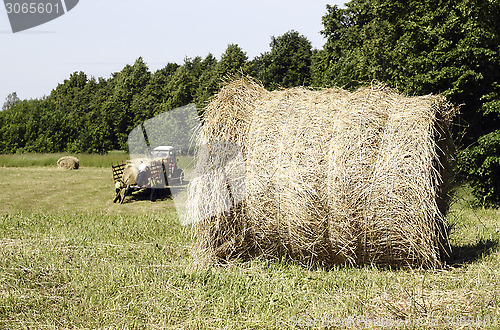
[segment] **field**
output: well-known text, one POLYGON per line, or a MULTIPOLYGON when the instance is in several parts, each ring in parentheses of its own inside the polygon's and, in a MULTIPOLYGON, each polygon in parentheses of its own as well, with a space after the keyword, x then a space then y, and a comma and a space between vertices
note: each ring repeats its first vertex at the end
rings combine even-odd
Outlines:
POLYGON ((153 203, 146 199, 129 199, 122 206, 111 203, 114 193, 111 171, 107 164, 123 155, 112 154, 103 156, 90 156, 77 171, 57 170, 52 161, 43 164, 50 155, 30 155, 0 156, 0 256, 0 328, 127 328, 220 329, 359 327, 374 328, 386 327, 401 328, 498 328, 500 324, 500 210, 471 209, 467 186, 457 189, 448 219, 452 226, 451 237, 454 252, 448 266, 439 270, 394 270, 369 267, 339 267, 332 269, 305 269, 287 260, 255 260, 251 262, 211 267, 197 264, 192 258, 190 229, 180 226, 172 199, 165 199, 153 203))

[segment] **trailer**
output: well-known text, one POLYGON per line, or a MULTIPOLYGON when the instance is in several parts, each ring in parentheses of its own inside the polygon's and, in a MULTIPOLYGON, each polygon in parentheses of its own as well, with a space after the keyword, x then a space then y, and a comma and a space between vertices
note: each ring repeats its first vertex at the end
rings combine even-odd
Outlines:
POLYGON ((151 155, 147 158, 130 160, 126 162, 119 162, 115 165, 112 164, 112 171, 116 194, 113 200, 114 203, 122 204, 126 197, 137 191, 149 191, 149 200, 154 201, 156 195, 159 190, 168 190, 172 186, 184 185, 184 171, 177 166, 177 162, 175 148, 170 146, 162 146, 156 148, 151 151, 151 155))

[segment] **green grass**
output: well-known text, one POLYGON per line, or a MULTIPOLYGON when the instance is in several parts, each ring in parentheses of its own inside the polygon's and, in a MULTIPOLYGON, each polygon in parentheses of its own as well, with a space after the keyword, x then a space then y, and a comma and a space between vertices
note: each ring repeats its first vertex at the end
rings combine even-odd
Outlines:
MULTIPOLYGON (((55 167, 57 164, 57 160, 63 156, 73 156, 79 159, 79 163, 80 167, 97 167, 110 168, 112 164, 124 162, 130 158, 128 153, 121 151, 111 151, 104 155, 94 154, 81 154, 59 153, 51 153, 47 154, 43 153, 6 154, 0 154, 0 167, 55 167)), ((192 169, 194 166, 191 156, 178 156, 178 166, 183 169, 192 169)))
POLYGON ((48 167, 0 167, 0 289, 0 328, 148 328, 203 329, 320 328, 337 325, 372 328, 382 323, 403 328, 455 327, 472 328, 474 324, 493 328, 500 327, 500 254, 498 249, 500 222, 500 210, 470 208, 468 188, 459 188, 449 216, 453 228, 451 239, 455 252, 452 261, 453 265, 440 270, 390 270, 371 267, 322 269, 307 270, 289 261, 257 260, 220 267, 209 267, 197 264, 192 256, 190 229, 179 225, 173 202, 169 199, 152 203, 147 200, 129 199, 122 205, 112 204, 114 192, 110 168, 84 167, 76 171, 63 171, 48 167), (470 323, 489 319, 489 324, 470 323))
POLYGON ((0 167, 19 167, 42 166, 56 166, 59 158, 63 156, 73 156, 79 159, 80 166, 85 167, 110 167, 112 163, 126 161, 129 157, 128 153, 120 151, 111 151, 104 155, 90 154, 53 153, 48 154, 40 153, 9 154, 0 154, 0 167))

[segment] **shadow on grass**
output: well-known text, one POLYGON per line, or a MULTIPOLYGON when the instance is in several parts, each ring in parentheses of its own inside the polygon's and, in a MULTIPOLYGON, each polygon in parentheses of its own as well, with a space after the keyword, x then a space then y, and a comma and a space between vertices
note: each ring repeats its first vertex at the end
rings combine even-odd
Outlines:
POLYGON ((170 189, 156 189, 153 193, 151 189, 143 189, 132 193, 126 196, 123 203, 132 203, 142 201, 153 201, 151 202, 166 200, 172 198, 171 194, 170 189))
POLYGON ((456 267, 460 267, 478 260, 492 253, 497 248, 500 243, 497 239, 480 239, 476 244, 467 245, 463 246, 452 246, 451 256, 447 258, 446 262, 449 266, 456 267))
POLYGON ((170 187, 165 188, 149 189, 151 188, 136 190, 126 196, 123 203, 130 203, 147 200, 152 202, 156 201, 160 201, 169 199, 173 199, 176 195, 186 190, 190 182, 185 180, 182 186, 173 186, 172 191, 170 187))

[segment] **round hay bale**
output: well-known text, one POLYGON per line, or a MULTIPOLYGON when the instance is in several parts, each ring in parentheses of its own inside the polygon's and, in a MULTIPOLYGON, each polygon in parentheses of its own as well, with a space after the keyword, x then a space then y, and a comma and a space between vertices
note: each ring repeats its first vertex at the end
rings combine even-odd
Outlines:
POLYGON ((137 183, 138 174, 139 174, 138 166, 135 165, 129 162, 128 161, 123 170, 123 172, 122 181, 127 185, 136 185, 137 183))
POLYGON ((398 267, 437 267, 441 265, 440 252, 447 243, 444 215, 447 185, 443 183, 450 143, 448 131, 452 110, 442 96, 405 97, 381 85, 360 89, 352 93, 339 89, 310 90, 301 88, 269 92, 253 81, 242 79, 228 83, 208 106, 204 116, 204 126, 198 138, 201 145, 197 155, 196 178, 191 182, 188 201, 189 219, 193 222, 198 251, 203 259, 217 262, 260 255, 272 258, 290 257, 307 266, 318 264, 329 266, 335 264, 373 264, 398 267))
POLYGON ((70 156, 62 156, 57 162, 57 167, 60 169, 65 169, 69 170, 78 169, 79 167, 79 161, 76 157, 70 156))
POLYGON ((138 185, 137 181, 139 176, 139 167, 141 163, 145 163, 147 166, 151 166, 151 160, 147 158, 133 158, 135 159, 128 160, 124 168, 122 179, 123 182, 128 185, 138 185))

